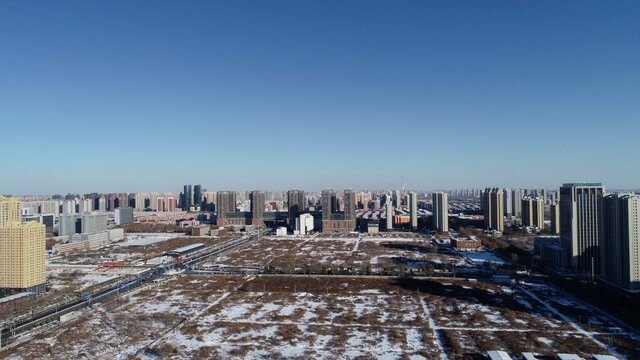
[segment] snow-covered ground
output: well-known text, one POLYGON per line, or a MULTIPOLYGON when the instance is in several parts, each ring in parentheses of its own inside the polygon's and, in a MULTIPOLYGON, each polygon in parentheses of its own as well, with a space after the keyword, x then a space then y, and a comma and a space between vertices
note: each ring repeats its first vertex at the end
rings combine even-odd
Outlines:
POLYGON ((471 260, 475 265, 481 265, 487 263, 499 265, 504 265, 508 263, 493 253, 488 251, 479 251, 475 252, 469 251, 459 251, 460 255, 471 260))

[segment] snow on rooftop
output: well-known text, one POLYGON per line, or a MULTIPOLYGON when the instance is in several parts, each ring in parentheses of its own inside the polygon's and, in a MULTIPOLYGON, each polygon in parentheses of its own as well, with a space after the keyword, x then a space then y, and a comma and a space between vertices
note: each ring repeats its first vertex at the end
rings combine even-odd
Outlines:
POLYGON ((19 293, 7 296, 0 298, 0 303, 2 303, 10 301, 23 297, 34 295, 37 293, 33 292, 22 292, 20 293, 19 293))
POLYGON ((511 360, 511 358, 506 352, 502 351, 488 351, 487 354, 491 360, 511 360))
POLYGON ((171 239, 168 237, 151 237, 147 238, 141 238, 136 240, 123 243, 119 244, 118 246, 122 247, 135 246, 141 246, 148 245, 159 242, 165 241, 171 239))
POLYGON ((611 355, 601 355, 593 354, 592 357, 596 360, 620 360, 616 357, 611 355))
POLYGON ((557 355, 560 360, 585 360, 576 354, 568 354, 562 353, 557 355))
POLYGON ((199 247, 206 246, 202 243, 196 243, 189 245, 175 249, 174 248, 173 252, 183 252, 188 251, 199 247))

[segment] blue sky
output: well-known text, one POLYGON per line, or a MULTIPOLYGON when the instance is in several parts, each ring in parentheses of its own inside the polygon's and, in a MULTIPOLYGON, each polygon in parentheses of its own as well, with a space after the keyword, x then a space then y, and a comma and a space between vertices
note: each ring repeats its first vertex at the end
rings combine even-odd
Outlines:
POLYGON ((0 193, 29 193, 179 191, 184 183, 200 183, 208 189, 369 188, 406 188, 421 189, 498 186, 555 188, 568 181, 600 181, 610 188, 634 188, 639 186, 640 44, 640 2, 634 1, 314 1, 67 1, 63 2, 1 1, 0 6, 0 120, 2 127, 0 193))

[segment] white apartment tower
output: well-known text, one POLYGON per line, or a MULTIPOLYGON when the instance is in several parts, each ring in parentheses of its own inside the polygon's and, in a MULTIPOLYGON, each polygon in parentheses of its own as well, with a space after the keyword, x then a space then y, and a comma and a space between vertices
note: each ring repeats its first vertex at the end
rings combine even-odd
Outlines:
POLYGON ((412 230, 416 230, 418 226, 417 215, 417 193, 413 191, 408 195, 409 197, 410 219, 412 230))
POLYGON ((448 232, 448 197, 447 193, 443 192, 434 192, 432 195, 433 225, 435 229, 439 232, 448 232))

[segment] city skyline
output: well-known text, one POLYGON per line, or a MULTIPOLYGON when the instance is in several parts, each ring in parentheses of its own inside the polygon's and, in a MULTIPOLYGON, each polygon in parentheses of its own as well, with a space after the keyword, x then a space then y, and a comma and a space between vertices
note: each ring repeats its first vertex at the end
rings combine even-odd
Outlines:
MULTIPOLYGON (((151 193, 160 195, 167 194, 173 194, 178 195, 183 193, 181 185, 166 191, 153 190, 129 191, 98 191, 94 189, 91 191, 71 191, 44 193, 2 193, 0 195, 11 196, 56 196, 94 194, 147 194, 151 193), (178 188, 177 192, 175 188, 178 188)), ((272 189, 257 187, 241 189, 237 188, 214 188, 202 186, 202 191, 215 192, 220 192, 229 191, 245 193, 249 194, 253 191, 258 190, 273 193, 281 193, 285 194, 292 189, 272 189)), ((343 188, 337 187, 325 187, 317 189, 309 189, 299 188, 303 192, 320 194, 324 189, 344 190, 351 189, 360 192, 379 192, 392 191, 402 189, 402 187, 376 188, 359 188, 347 186, 343 188)), ((416 191, 420 193, 447 192, 461 190, 474 190, 481 191, 487 187, 475 186, 466 186, 468 187, 450 188, 439 188, 423 189, 409 188, 405 187, 403 191, 416 191)), ((567 183, 562 183, 555 187, 530 187, 518 186, 514 187, 492 186, 502 190, 549 190, 558 192, 561 187, 567 183)), ((608 187, 610 193, 631 193, 640 191, 639 187, 629 188, 620 188, 608 187)), ((574 183, 590 183, 593 181, 578 181, 574 183)))
POLYGON ((49 3, 7 2, 0 4, 0 42, 2 47, 0 94, 0 117, 10 133, 0 145, 1 152, 21 155, 5 157, 5 173, 0 183, 2 193, 57 193, 71 191, 168 191, 189 179, 214 179, 216 188, 392 188, 433 189, 488 186, 554 188, 565 182, 598 180, 614 188, 633 188, 640 173, 632 164, 640 153, 632 144, 639 129, 640 105, 634 95, 640 92, 640 48, 632 46, 640 33, 640 3, 626 1, 607 4, 597 2, 491 3, 462 2, 458 3, 410 2, 390 6, 382 2, 319 3, 273 2, 256 7, 246 3, 191 2, 187 5, 169 2, 49 3), (493 154, 493 166, 483 160, 493 154))
POLYGON ((0 157, 0 359, 142 358, 147 359, 359 359, 640 360, 640 179, 638 136, 640 132, 640 1, 403 0, 301 1, 140 0, 82 1, 0 0, 0 157))

